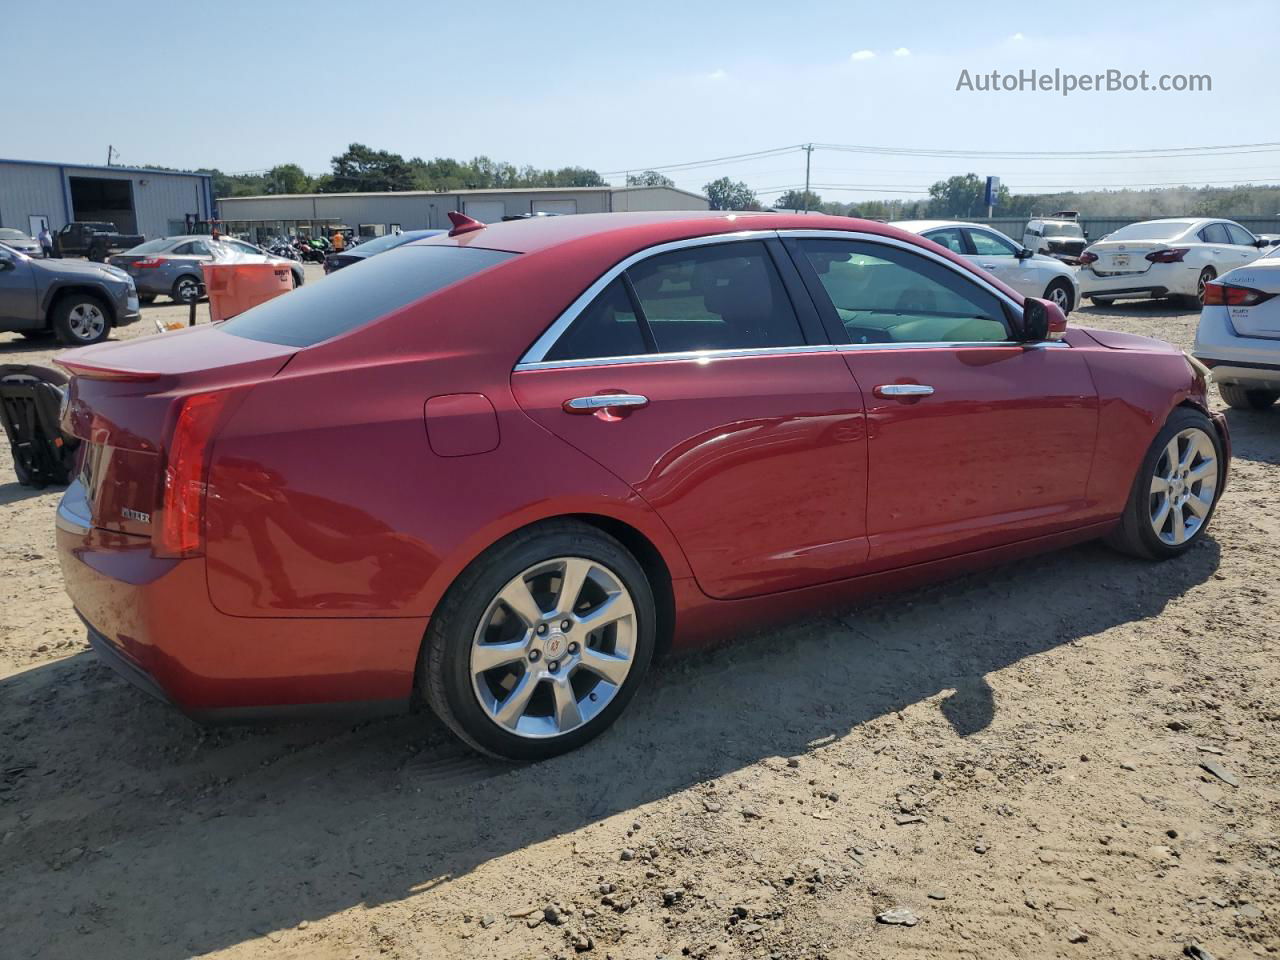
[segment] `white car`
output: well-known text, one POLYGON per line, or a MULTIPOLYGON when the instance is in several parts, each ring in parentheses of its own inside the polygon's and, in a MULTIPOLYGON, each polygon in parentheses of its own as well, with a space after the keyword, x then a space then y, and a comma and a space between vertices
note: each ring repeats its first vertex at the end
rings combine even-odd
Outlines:
POLYGON ((1169 218, 1129 224, 1088 247, 1080 257, 1081 267, 1078 277, 1082 292, 1096 305, 1105 306, 1118 299, 1178 297, 1199 305, 1207 282, 1231 270, 1255 261, 1270 244, 1233 221, 1210 218, 1169 218))
POLYGON ((1224 401, 1233 408, 1261 410, 1271 406, 1280 396, 1280 250, 1274 249, 1250 265, 1230 271, 1206 285, 1204 302, 1192 355, 1213 370, 1213 378, 1224 401))
POLYGON ((1078 303, 1080 295, 1073 268, 1054 258, 1035 254, 995 229, 986 226, 962 222, 935 220, 898 221, 891 225, 923 236, 953 251, 991 274, 1023 295, 1051 300, 1067 315, 1078 303))

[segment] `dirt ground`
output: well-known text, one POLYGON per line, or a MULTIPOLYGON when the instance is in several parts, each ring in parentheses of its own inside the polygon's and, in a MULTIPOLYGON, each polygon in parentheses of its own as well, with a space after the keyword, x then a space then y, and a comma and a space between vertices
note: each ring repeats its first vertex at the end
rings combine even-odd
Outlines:
MULTIPOLYGON (((780 960, 941 957, 1248 957, 1280 952, 1280 602, 1275 571, 1280 530, 1280 412, 1229 414, 1235 445, 1234 473, 1208 538, 1182 560, 1153 566, 1089 545, 800 624, 659 667, 615 729, 573 755, 518 769, 470 756, 428 715, 369 723, 202 729, 127 686, 94 659, 62 587, 54 551, 53 514, 59 493, 18 487, 7 449, 0 453, 0 958, 496 958, 754 958, 780 960), (876 922, 895 907, 914 925, 876 922)), ((1197 317, 1160 304, 1078 310, 1072 322, 1155 335, 1189 347, 1197 317)), ((51 349, 0 333, 0 359, 48 360, 51 349)), ((150 333, 160 304, 123 337, 150 333)))

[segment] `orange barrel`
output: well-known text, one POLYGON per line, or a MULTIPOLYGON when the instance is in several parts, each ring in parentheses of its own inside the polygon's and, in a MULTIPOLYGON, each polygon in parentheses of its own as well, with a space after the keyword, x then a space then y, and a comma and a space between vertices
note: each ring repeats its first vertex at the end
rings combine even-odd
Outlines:
POLYGON ((265 262, 232 262, 208 263, 201 266, 208 297, 211 321, 215 323, 235 316, 256 305, 294 289, 292 270, 284 264, 265 262))

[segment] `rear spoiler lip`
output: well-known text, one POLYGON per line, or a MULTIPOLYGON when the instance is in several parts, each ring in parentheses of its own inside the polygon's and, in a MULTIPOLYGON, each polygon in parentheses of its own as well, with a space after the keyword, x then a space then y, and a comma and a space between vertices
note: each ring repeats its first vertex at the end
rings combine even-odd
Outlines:
POLYGON ((151 382, 161 378, 162 374, 158 372, 133 370, 127 368, 102 366, 75 360, 56 359, 52 361, 72 375, 89 379, 122 382, 151 382))

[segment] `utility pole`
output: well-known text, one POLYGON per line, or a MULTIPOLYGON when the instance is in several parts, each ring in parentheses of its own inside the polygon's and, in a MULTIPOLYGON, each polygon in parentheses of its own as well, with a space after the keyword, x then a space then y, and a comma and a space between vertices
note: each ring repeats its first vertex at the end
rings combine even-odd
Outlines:
POLYGON ((803 212, 807 214, 808 212, 810 188, 810 178, 811 156, 814 148, 812 142, 802 147, 806 153, 806 165, 805 182, 803 198, 803 212))
POLYGON ((112 157, 113 153, 118 153, 114 150, 113 145, 109 145, 108 150, 106 166, 112 166, 112 157))

